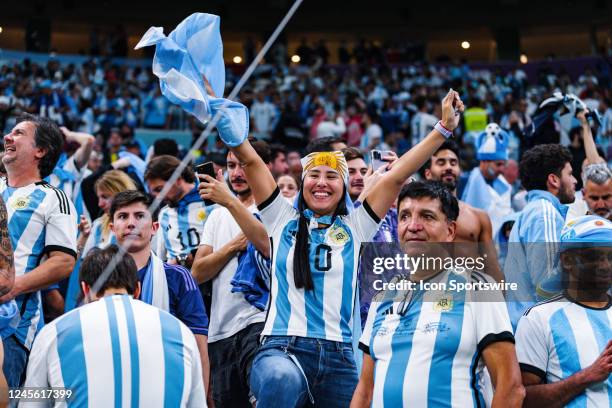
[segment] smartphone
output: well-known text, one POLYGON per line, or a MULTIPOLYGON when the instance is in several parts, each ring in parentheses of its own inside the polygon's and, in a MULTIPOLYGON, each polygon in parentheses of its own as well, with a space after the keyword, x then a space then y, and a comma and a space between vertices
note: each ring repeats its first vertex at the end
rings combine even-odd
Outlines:
POLYGON ((371 159, 372 169, 373 171, 377 171, 380 167, 386 166, 389 162, 390 161, 383 158, 387 157, 393 153, 389 151, 373 150, 371 152, 371 159))
MULTIPOLYGON (((212 177, 212 178, 216 178, 213 162, 209 161, 199 165, 195 167, 195 170, 197 174, 202 175, 208 175, 212 177)), ((212 205, 216 204, 216 203, 210 200, 204 200, 205 205, 209 206, 212 205)))

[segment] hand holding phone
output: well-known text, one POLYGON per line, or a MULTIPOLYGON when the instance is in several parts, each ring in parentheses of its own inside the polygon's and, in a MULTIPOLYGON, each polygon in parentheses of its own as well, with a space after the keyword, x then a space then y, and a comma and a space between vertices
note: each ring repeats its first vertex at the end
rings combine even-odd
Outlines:
MULTIPOLYGON (((384 166, 386 167, 391 161, 389 158, 391 156, 395 156, 394 152, 390 151, 372 150, 371 153, 371 157, 372 171, 374 172, 384 166)), ((386 172, 388 169, 385 168, 383 172, 386 172)))
MULTIPOLYGON (((195 167, 196 174, 199 175, 208 175, 213 178, 215 178, 215 174, 213 162, 209 161, 199 165, 195 167)), ((205 205, 209 206, 215 204, 212 200, 204 200, 205 205)))

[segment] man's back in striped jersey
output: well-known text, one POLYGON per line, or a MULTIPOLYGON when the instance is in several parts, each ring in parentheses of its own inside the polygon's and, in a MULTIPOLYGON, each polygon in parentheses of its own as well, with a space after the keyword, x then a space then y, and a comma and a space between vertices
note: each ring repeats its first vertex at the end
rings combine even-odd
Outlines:
POLYGON ((184 407, 205 407, 206 403, 200 356, 195 338, 190 329, 169 313, 135 299, 140 291, 135 264, 130 255, 119 259, 116 266, 102 282, 100 279, 106 267, 117 255, 118 249, 114 244, 103 250, 95 250, 83 260, 80 279, 85 299, 91 303, 70 312, 55 320, 41 330, 35 341, 30 355, 25 386, 30 387, 64 387, 72 391, 71 406, 82 407, 102 407, 122 405, 149 407, 163 406, 184 407))

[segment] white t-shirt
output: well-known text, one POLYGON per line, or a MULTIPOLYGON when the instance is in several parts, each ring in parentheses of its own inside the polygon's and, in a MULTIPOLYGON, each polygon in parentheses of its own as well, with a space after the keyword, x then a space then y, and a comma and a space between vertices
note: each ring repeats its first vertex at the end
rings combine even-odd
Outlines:
MULTIPOLYGON (((231 282, 238 267, 238 257, 234 256, 212 281, 213 286, 211 310, 209 323, 208 342, 210 343, 230 337, 251 324, 265 321, 265 312, 261 311, 248 303, 242 293, 231 293, 232 286, 231 282)), ((208 245, 216 252, 243 231, 226 208, 220 207, 211 213, 204 227, 201 245, 208 245)), ((256 206, 252 205, 248 208, 251 213, 257 212, 256 206)))

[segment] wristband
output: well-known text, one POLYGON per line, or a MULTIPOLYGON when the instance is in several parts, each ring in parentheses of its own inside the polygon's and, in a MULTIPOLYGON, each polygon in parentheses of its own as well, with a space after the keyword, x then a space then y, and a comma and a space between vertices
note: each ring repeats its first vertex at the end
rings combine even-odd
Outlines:
POLYGON ((439 132, 447 139, 453 136, 453 132, 445 127, 444 126, 441 121, 438 121, 433 128, 439 132))

